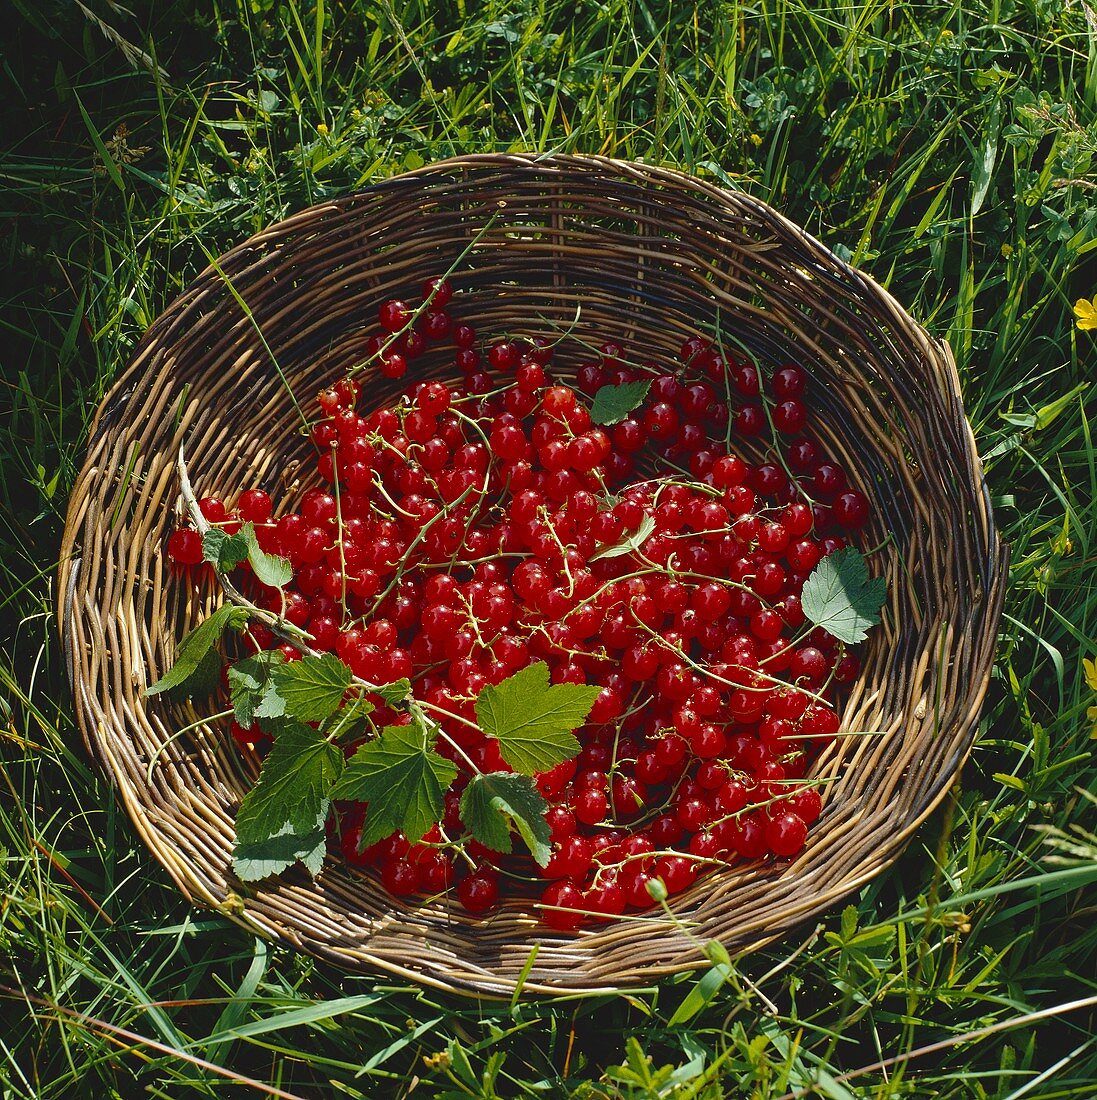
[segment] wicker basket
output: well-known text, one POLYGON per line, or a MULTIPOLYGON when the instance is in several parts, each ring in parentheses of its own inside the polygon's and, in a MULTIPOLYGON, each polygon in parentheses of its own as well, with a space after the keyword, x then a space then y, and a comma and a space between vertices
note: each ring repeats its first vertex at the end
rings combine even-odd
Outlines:
MULTIPOLYGON (((523 987, 527 993, 561 993, 630 987, 704 962, 697 942, 716 937, 734 952, 754 949, 834 904, 887 867, 953 782, 971 747, 994 650, 1005 564, 948 346, 927 336, 886 292, 761 202, 673 171, 593 157, 471 156, 437 164, 302 212, 243 243, 202 274, 153 325, 95 419, 85 466, 72 496, 61 559, 61 623, 81 727, 91 752, 111 776, 138 832, 187 897, 254 930, 351 969, 384 971, 449 990, 509 996, 537 947, 523 987), (311 454, 271 355, 299 395, 309 396, 361 358, 379 303, 446 269, 494 216, 454 277, 463 297, 456 311, 486 332, 532 335, 571 326, 579 338, 612 339, 668 362, 685 337, 716 322, 770 364, 792 358, 810 370, 818 436, 877 504, 866 546, 893 537, 883 554, 890 592, 882 626, 869 635, 861 676, 846 700, 843 728, 880 731, 877 736, 839 738, 813 768, 825 778, 826 807, 802 854, 789 866, 741 863, 705 877, 675 902, 680 925, 649 914, 570 935, 545 932, 529 905, 511 901, 486 922, 466 917, 454 901, 405 904, 332 857, 317 882, 293 873, 248 889, 230 871, 234 810, 257 774, 257 761, 237 748, 223 723, 205 723, 191 707, 143 697, 143 688, 169 665, 178 641, 220 598, 213 582, 186 583, 168 568, 162 548, 180 509, 176 457, 183 440, 198 495, 260 484, 287 503, 308 485, 311 454)), ((366 404, 383 404, 400 386, 377 376, 367 382, 366 404)), ((441 352, 416 361, 423 377, 446 377, 447 357, 441 352)), ((573 370, 585 353, 574 341, 562 345, 562 367, 573 370)))

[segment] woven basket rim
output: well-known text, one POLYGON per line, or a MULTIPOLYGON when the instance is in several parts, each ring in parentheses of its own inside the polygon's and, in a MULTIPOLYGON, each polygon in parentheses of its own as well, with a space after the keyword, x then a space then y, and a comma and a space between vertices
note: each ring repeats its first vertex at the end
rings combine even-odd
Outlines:
MULTIPOLYGON (((206 296, 218 288, 224 271, 263 266, 296 234, 323 233, 324 220, 348 217, 376 196, 418 191, 450 178, 489 173, 555 180, 570 173, 588 174, 645 188, 680 189, 715 204, 730 204, 745 217, 755 216, 783 242, 825 262, 848 291, 865 295, 890 328, 922 356, 962 422, 948 425, 966 465, 960 474, 975 473, 974 484, 965 484, 977 529, 977 546, 978 619, 985 633, 966 654, 972 673, 963 686, 969 706, 959 721, 964 735, 929 787, 920 794, 917 813, 910 813, 887 836, 883 861, 863 860, 859 871, 842 877, 839 891, 812 912, 833 906, 892 864, 911 835, 939 805, 972 749, 978 710, 991 673, 994 633, 1004 598, 1008 548, 1000 543, 974 440, 959 403, 959 378, 949 347, 910 318, 896 299, 867 274, 851 267, 795 223, 760 200, 697 178, 677 168, 648 165, 595 155, 477 154, 436 162, 298 212, 243 241, 208 266, 157 316, 96 412, 89 432, 88 455, 77 488, 84 489, 108 443, 126 424, 127 405, 151 370, 162 339, 177 332, 192 312, 194 322, 209 322, 199 313, 206 296)), ((500 999, 516 994, 516 981, 512 977, 447 978, 387 954, 370 952, 369 939, 352 950, 301 934, 294 939, 268 912, 236 894, 218 895, 195 873, 187 858, 159 840, 137 788, 121 779, 127 766, 112 749, 110 734, 101 727, 84 663, 87 641, 88 578, 81 575, 87 550, 88 501, 75 491, 69 505, 61 554, 58 619, 81 732, 90 753, 107 771, 139 835, 188 899, 214 909, 253 933, 292 944, 337 965, 363 967, 443 990, 500 999)), ((620 983, 561 984, 531 975, 520 988, 523 995, 580 995, 632 989, 708 963, 699 948, 688 958, 680 954, 668 962, 650 961, 636 971, 622 973, 620 983)), ((731 952, 735 958, 769 944, 806 920, 810 913, 770 933, 758 934, 731 952)), ((577 940, 538 933, 536 938, 551 945, 577 940)))

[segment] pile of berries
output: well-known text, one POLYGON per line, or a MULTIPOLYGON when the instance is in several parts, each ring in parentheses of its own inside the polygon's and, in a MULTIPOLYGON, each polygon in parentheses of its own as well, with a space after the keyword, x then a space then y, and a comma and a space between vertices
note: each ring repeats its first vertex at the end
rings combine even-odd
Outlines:
MULTIPOLYGON (((571 385, 553 376, 554 349, 548 342, 501 338, 482 346, 472 326, 451 318, 449 282, 434 279, 424 287, 425 308, 388 300, 369 351, 382 375, 397 379, 428 346, 450 343, 459 384, 419 380, 388 406, 361 412, 359 385, 351 375, 318 395, 319 417, 312 430, 321 482, 276 520, 270 496, 255 488, 240 495, 232 512, 216 497, 199 501, 206 520, 230 533, 250 520, 263 550, 289 558, 295 571, 282 614, 371 685, 409 678, 414 695, 449 736, 437 745, 459 768, 443 821, 412 846, 400 833, 359 852, 362 807, 345 807, 337 840, 350 863, 377 868, 386 889, 397 895, 454 891, 467 911, 480 915, 497 904, 502 884, 538 881, 545 923, 557 928, 652 905, 654 897, 683 891, 710 865, 798 854, 822 805, 817 788, 803 779, 814 756, 839 729, 833 690, 857 677, 858 658, 826 632, 805 622, 799 592, 813 568, 867 523, 870 504, 807 432, 806 374, 793 364, 764 377, 756 366, 723 357, 707 339, 690 338, 672 365, 633 362, 612 342, 575 371, 571 385), (470 770, 507 771, 496 745, 475 727, 477 693, 537 660, 547 663, 553 681, 601 687, 580 738, 580 756, 536 777, 552 834, 553 857, 543 870, 528 856, 501 856, 463 835, 457 804, 470 770), (634 406, 595 424, 591 399, 602 390, 647 382, 634 406), (767 460, 748 463, 735 445, 744 438, 767 460)), ((171 534, 167 553, 181 565, 202 561, 201 537, 185 527, 171 534)), ((252 580, 251 598, 274 611, 283 610, 283 595, 252 580)), ((250 627, 255 645, 299 653, 260 624, 250 627)), ((258 729, 233 728, 241 743, 262 743, 258 729)), ((399 724, 403 716, 383 709, 376 724, 399 724)))

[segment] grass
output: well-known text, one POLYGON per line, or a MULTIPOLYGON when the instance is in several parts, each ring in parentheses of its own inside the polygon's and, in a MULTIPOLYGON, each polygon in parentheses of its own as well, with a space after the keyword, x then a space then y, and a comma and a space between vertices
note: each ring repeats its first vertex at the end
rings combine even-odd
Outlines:
POLYGON ((1097 18, 1083 0, 933 0, 923 3, 764 0, 698 4, 613 0, 491 2, 214 0, 204 5, 16 0, 4 52, 0 165, 3 459, 0 463, 0 1083, 5 1097, 278 1096, 653 1097, 1092 1097, 1097 1079, 1095 952, 1092 704, 1080 661, 1097 650, 1097 467, 1093 337, 1074 328, 1071 301, 1096 292, 1097 18), (677 165, 769 200, 882 282, 954 350, 1003 535, 1013 546, 1009 594, 981 739, 957 787, 896 865, 816 926, 727 968, 619 997, 495 1005, 455 999, 378 979, 347 976, 192 909, 153 863, 79 743, 52 613, 61 522, 91 414, 149 322, 212 256, 295 209, 451 153, 510 149, 599 152, 677 165))

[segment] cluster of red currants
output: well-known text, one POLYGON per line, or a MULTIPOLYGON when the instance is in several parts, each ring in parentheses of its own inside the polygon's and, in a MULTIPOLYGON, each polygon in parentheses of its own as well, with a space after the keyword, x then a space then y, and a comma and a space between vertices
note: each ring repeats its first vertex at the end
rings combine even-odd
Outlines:
MULTIPOLYGON (((754 365, 726 359, 704 338, 687 339, 673 368, 627 362, 622 347, 609 343, 574 372, 572 386, 552 377, 553 347, 546 341, 499 339, 482 348, 472 327, 449 316, 450 284, 434 279, 424 287, 425 309, 386 301, 369 352, 387 377, 398 378, 432 344, 451 341, 460 384, 417 381, 390 405, 362 414, 352 376, 319 394, 320 419, 312 429, 323 486, 307 490, 295 510, 272 520, 272 500, 259 489, 242 494, 232 514, 214 497, 199 502, 206 520, 230 532, 244 520, 254 523, 261 548, 291 560, 295 578, 284 594, 256 585, 253 597, 308 632, 314 649, 336 653, 358 677, 378 686, 405 677, 449 737, 437 746, 459 766, 443 821, 413 846, 400 833, 359 852, 362 807, 342 815, 341 847, 350 862, 375 867, 393 894, 455 892, 467 911, 481 914, 497 904, 501 880, 541 878, 544 921, 556 929, 653 904, 653 878, 671 895, 688 887, 707 866, 736 860, 796 856, 822 807, 818 790, 803 778, 813 756, 838 730, 833 688, 857 677, 858 657, 804 617, 799 595, 807 575, 869 519, 869 503, 807 433, 806 373, 790 364, 765 379, 754 365), (457 805, 470 770, 507 771, 496 745, 476 727, 474 703, 483 686, 500 682, 533 661, 546 661, 553 682, 600 685, 576 758, 538 776, 554 853, 543 870, 527 857, 503 857, 464 836, 457 805), (588 398, 608 388, 647 382, 633 406, 595 424, 588 398), (769 460, 751 463, 738 454, 733 442, 770 431, 769 460)), ((201 538, 183 528, 170 536, 168 552, 180 564, 202 561, 201 538)), ((274 647, 279 640, 259 624, 251 632, 259 646, 274 647)), ((235 728, 239 740, 256 742, 259 731, 235 728)), ((382 707, 379 724, 403 721, 382 707)))

